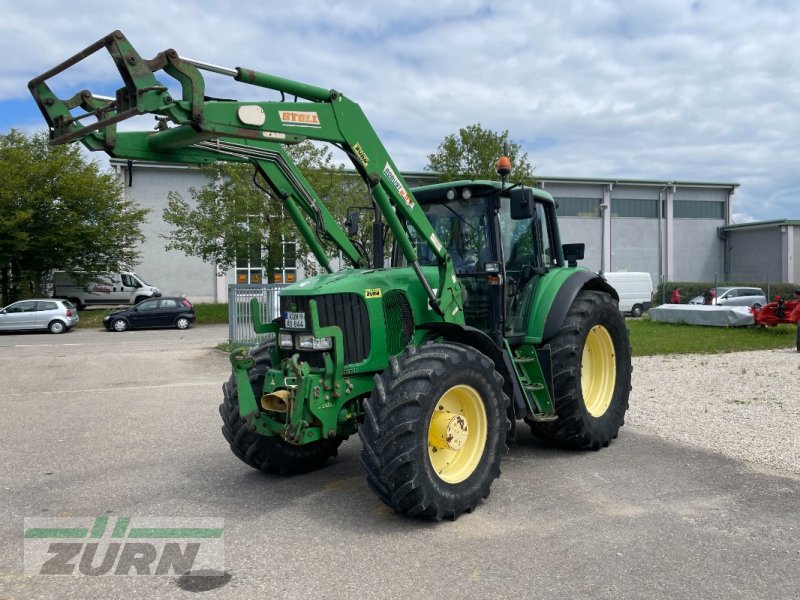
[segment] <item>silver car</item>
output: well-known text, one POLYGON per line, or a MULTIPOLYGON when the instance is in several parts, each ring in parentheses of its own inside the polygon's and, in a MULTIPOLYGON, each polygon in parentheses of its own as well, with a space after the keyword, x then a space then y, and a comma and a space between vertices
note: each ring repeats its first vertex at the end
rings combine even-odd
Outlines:
POLYGON ((58 334, 66 332, 79 322, 78 310, 69 300, 49 299, 31 299, 15 302, 0 310, 0 331, 37 330, 47 330, 51 333, 58 334))
MULTIPOLYGON (((767 303, 766 296, 761 288, 753 287, 716 287, 716 297, 712 299, 711 304, 723 306, 743 306, 759 308, 767 303)), ((688 304, 704 304, 704 299, 702 295, 691 299, 688 304)))

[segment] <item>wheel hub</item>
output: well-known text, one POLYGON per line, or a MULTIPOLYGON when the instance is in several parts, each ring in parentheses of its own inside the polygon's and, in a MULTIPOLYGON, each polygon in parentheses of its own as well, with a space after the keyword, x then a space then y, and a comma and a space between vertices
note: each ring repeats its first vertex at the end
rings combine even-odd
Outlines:
POLYGON ((468 438, 468 423, 466 417, 460 414, 455 414, 448 411, 436 411, 432 418, 429 430, 429 444, 439 449, 459 450, 463 448, 468 438))
POLYGON ((454 484, 464 481, 477 469, 486 446, 488 433, 488 419, 482 398, 476 389, 467 385, 455 385, 446 391, 439 399, 430 417, 428 429, 428 455, 431 466, 438 477, 447 483, 454 484))

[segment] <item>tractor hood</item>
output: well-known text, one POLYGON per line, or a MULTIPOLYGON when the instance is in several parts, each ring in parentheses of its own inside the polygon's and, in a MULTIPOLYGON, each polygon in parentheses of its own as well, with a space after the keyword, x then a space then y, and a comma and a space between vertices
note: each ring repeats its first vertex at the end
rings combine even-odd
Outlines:
MULTIPOLYGON (((421 288, 419 280, 411 267, 404 268, 362 269, 348 269, 334 273, 317 275, 286 287, 281 292, 281 296, 312 296, 328 294, 354 293, 366 298, 375 298, 392 289, 401 289, 407 292, 410 296, 425 295, 421 288)), ((422 271, 432 287, 436 288, 438 277, 438 269, 434 267, 423 267, 422 271)))

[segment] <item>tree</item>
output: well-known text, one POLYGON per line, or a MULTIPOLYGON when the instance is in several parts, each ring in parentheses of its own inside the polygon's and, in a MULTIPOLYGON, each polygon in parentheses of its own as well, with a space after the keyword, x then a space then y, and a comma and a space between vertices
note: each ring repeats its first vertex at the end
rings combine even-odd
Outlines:
POLYGON ((513 169, 510 179, 515 182, 522 181, 529 186, 533 181, 533 168, 529 162, 527 153, 521 151, 521 146, 508 138, 508 130, 499 133, 483 128, 479 123, 459 129, 458 134, 448 134, 433 154, 428 155, 428 164, 425 169, 439 174, 442 181, 450 181, 460 179, 484 179, 493 180, 498 178, 495 168, 498 158, 503 155, 505 147, 513 169))
POLYGON ((46 132, 29 135, 13 129, 9 133, 0 135, 0 275, 4 305, 23 295, 41 295, 51 272, 57 269, 74 271, 129 267, 138 259, 136 245, 144 239, 140 227, 148 211, 125 199, 116 176, 110 172, 103 173, 97 163, 85 159, 76 144, 50 146, 46 132))
MULTIPOLYGON (((211 181, 205 186, 188 190, 192 201, 175 192, 169 193, 167 206, 163 212, 163 219, 172 226, 166 247, 216 264, 223 270, 230 269, 243 259, 248 259, 252 264, 262 262, 268 274, 279 263, 282 256, 281 241, 291 242, 299 238, 293 222, 284 212, 280 200, 264 192, 253 180, 254 167, 248 164, 219 162, 204 168, 211 181)), ((366 188, 359 178, 346 173, 343 166, 334 164, 330 150, 306 142, 287 148, 290 156, 338 222, 344 222, 348 207, 365 204, 366 188)), ((297 261, 302 265, 307 273, 314 273, 318 268, 306 244, 301 240, 297 261)))

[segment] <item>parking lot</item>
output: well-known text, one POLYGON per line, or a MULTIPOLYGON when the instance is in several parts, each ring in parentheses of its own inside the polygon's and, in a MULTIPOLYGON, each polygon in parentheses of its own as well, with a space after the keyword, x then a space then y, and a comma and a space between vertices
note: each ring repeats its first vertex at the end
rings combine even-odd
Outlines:
POLYGON ((565 598, 800 598, 800 480, 792 473, 766 469, 626 426, 611 447, 597 453, 548 450, 524 431, 503 462, 503 474, 476 511, 453 522, 427 523, 399 517, 383 506, 367 486, 360 467, 358 438, 350 439, 324 470, 292 478, 268 477, 249 468, 232 455, 221 434, 217 408, 230 368, 227 356, 213 348, 228 336, 225 326, 197 326, 186 330, 138 331, 119 334, 79 329, 64 335, 0 335, 0 598, 155 598, 204 596, 225 598, 376 597, 565 598), (158 576, 24 576, 23 535, 25 517, 94 517, 109 516, 211 517, 224 519, 225 575, 207 579, 158 576))

